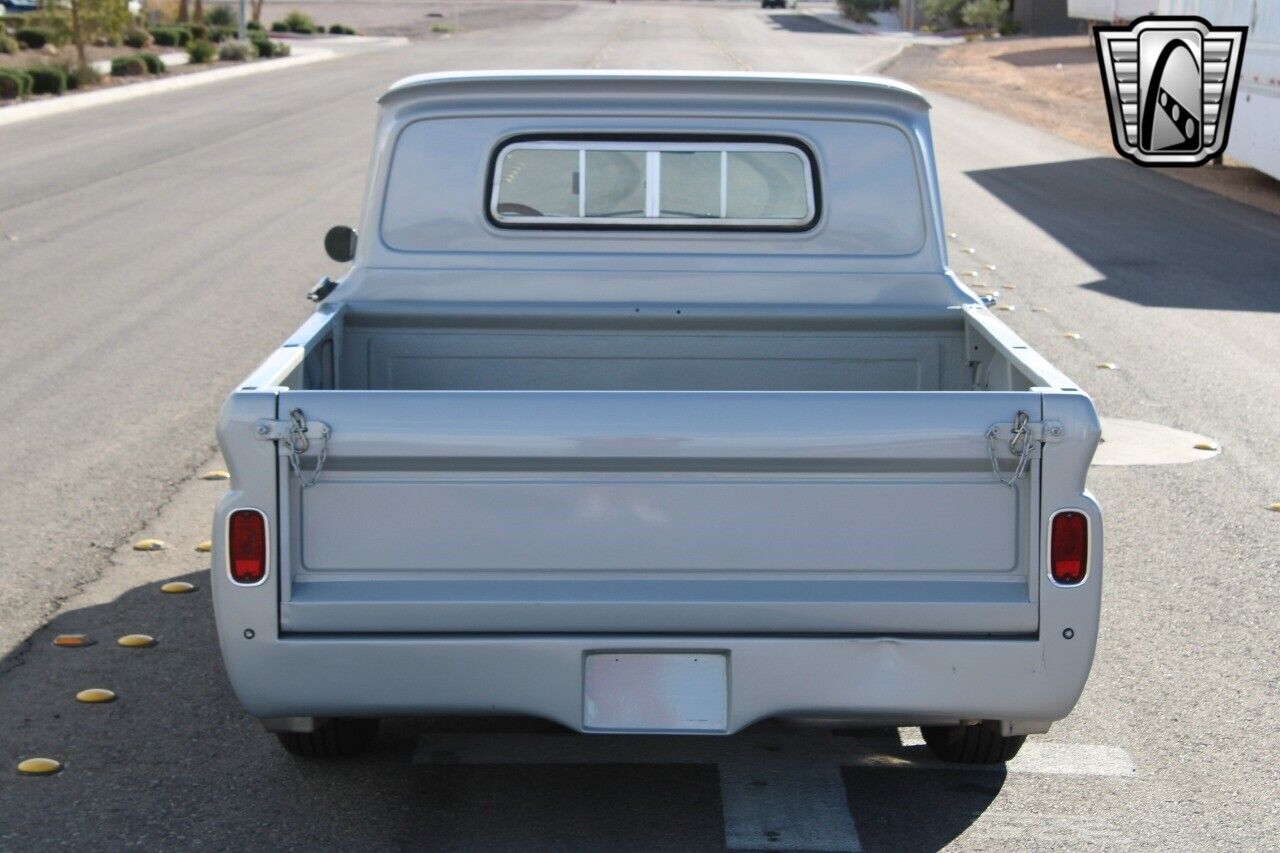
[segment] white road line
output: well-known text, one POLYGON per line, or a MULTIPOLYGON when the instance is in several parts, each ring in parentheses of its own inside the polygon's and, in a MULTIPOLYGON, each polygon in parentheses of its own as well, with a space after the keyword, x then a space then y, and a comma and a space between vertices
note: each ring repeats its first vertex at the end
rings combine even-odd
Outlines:
POLYGON ((514 764, 716 764, 719 768, 726 845, 731 849, 765 850, 857 851, 861 849, 841 776, 843 767, 922 769, 942 769, 964 772, 993 772, 1111 776, 1135 776, 1133 761, 1122 748, 1029 741, 1016 759, 1006 765, 962 766, 935 760, 913 734, 899 739, 842 737, 820 729, 763 728, 728 737, 579 735, 575 734, 424 734, 414 758, 415 763, 514 764))
POLYGON ((733 850, 765 850, 776 849, 818 851, 858 851, 862 849, 847 799, 839 765, 829 763, 815 763, 761 751, 747 760, 737 759, 719 762, 719 772, 726 848, 733 850))

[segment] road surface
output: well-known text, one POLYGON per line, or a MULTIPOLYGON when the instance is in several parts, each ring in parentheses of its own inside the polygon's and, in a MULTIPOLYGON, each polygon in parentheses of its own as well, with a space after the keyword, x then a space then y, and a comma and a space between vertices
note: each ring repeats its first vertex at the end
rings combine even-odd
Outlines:
POLYGON ((638 763, 631 744, 600 745, 521 722, 392 721, 371 757, 333 766, 290 759, 239 710, 220 670, 196 542, 206 538, 210 507, 224 484, 196 478, 217 463, 212 426, 223 396, 311 310, 302 295, 319 275, 338 272, 320 250, 326 227, 356 220, 378 94, 401 75, 437 69, 573 67, 858 72, 889 58, 900 42, 840 33, 797 13, 676 0, 658 3, 585 4, 556 20, 530 21, 0 128, 0 615, 0 850, 46 845, 169 848, 544 850, 767 849, 1028 849, 1274 849, 1280 784, 1275 640, 1280 604, 1280 499, 1280 220, 953 100, 934 96, 934 126, 954 268, 1001 292, 1006 320, 1095 397, 1103 414, 1189 429, 1218 439, 1223 453, 1194 465, 1094 468, 1090 482, 1107 512, 1108 585, 1098 663, 1078 710, 1006 771, 889 766, 866 755, 914 761, 919 751, 892 731, 859 738, 771 728, 696 746, 682 764, 638 763), (777 771, 777 796, 803 804, 839 792, 851 822, 793 809, 796 826, 758 827, 732 809, 734 780, 777 771), (741 759, 742 753, 830 754, 830 779, 821 783, 741 759), (19 778, 10 768, 31 754, 59 757, 67 768, 54 778, 19 778), (111 706, 78 706, 75 691, 101 685, 121 694, 111 706), (87 649, 53 649, 58 631, 86 631, 101 642, 87 649), (112 638, 138 630, 161 638, 156 649, 125 651, 112 638), (158 582, 186 577, 202 587, 188 597, 157 594, 158 582), (138 536, 160 536, 174 548, 147 555, 126 548, 138 536))

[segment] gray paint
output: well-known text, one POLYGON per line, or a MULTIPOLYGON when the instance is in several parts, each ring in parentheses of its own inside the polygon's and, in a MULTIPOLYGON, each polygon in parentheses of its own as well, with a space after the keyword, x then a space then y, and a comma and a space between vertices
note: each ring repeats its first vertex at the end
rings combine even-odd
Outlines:
MULTIPOLYGON (((265 717, 416 713, 527 713, 582 728, 582 661, 593 651, 727 654, 729 732, 764 716, 792 714, 903 721, 994 718, 1013 731, 1038 731, 1070 712, 1091 666, 1101 579, 1101 516, 1082 483, 1099 433, 1090 400, 990 314, 947 270, 925 102, 895 83, 774 75, 447 75, 396 85, 383 102, 357 261, 332 297, 228 399, 218 431, 234 480, 215 517, 215 532, 235 507, 260 508, 276 535, 272 582, 246 589, 213 572, 220 637, 232 684, 250 712, 265 717), (507 232, 484 222, 482 156, 513 134, 568 127, 646 132, 683 123, 713 130, 802 135, 815 151, 824 185, 839 190, 812 230, 803 234, 507 232), (1036 449, 1026 477, 1007 490, 992 475, 985 432, 1021 411, 1064 427, 1062 438, 1036 449), (258 419, 285 418, 294 407, 332 430, 324 472, 314 489, 301 489, 282 448, 255 435, 258 419), (1058 588, 1046 578, 1047 519, 1065 507, 1088 513, 1094 538, 1089 578, 1081 588, 1058 588), (419 129, 449 127, 436 149, 449 168, 401 159, 419 129)), ((226 561, 222 535, 215 537, 215 567, 226 561)), ((997 448, 1004 471, 1014 467, 1005 442, 997 448)))

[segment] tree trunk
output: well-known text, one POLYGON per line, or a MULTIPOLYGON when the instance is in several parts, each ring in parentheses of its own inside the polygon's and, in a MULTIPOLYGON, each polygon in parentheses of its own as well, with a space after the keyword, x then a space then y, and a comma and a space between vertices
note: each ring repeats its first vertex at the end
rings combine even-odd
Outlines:
POLYGON ((260 20, 261 13, 264 0, 252 0, 251 5, 251 20, 256 23, 261 23, 260 20))
POLYGON ((203 23, 203 0, 194 0, 194 7, 193 18, 196 23, 203 23))
POLYGON ((180 0, 177 15, 178 21, 184 23, 189 20, 188 0, 180 0))
POLYGON ((79 0, 71 0, 70 7, 71 16, 72 38, 76 48, 78 62, 81 69, 86 69, 88 66, 85 50, 84 38, 79 15, 79 0))

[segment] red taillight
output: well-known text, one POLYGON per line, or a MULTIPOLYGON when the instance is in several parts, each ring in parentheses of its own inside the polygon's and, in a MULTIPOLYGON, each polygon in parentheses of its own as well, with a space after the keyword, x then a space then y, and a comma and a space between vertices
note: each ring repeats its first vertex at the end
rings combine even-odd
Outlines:
POLYGON ((242 584, 256 584, 264 579, 267 568, 267 554, 266 525, 264 516, 258 510, 235 510, 230 516, 228 527, 228 555, 230 574, 233 581, 242 584))
POLYGON ((1052 521, 1050 545, 1050 568, 1051 576, 1055 582, 1065 585, 1074 585, 1083 582, 1086 576, 1088 559, 1088 520, 1084 514, 1074 511, 1064 511, 1055 515, 1052 521))

